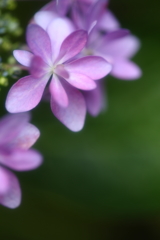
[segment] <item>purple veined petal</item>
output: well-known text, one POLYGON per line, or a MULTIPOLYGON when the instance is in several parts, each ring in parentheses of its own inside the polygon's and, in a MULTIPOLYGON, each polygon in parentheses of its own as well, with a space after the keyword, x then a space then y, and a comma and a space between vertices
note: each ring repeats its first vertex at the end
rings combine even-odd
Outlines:
POLYGON ((18 207, 20 205, 21 201, 21 191, 18 179, 17 178, 12 172, 4 168, 3 167, 3 171, 6 176, 7 176, 9 184, 8 190, 3 194, 0 193, 0 204, 4 206, 12 209, 18 207))
POLYGON ((30 74, 31 74, 33 78, 42 78, 48 71, 47 67, 48 68, 49 66, 45 63, 41 57, 37 56, 33 56, 32 60, 31 61, 30 67, 29 71, 30 69, 30 74))
POLYGON ((117 40, 108 42, 102 50, 105 52, 107 52, 108 55, 111 55, 115 57, 129 58, 133 57, 135 53, 139 50, 140 46, 140 41, 136 37, 132 35, 129 35, 118 39, 117 40))
POLYGON ((0 166, 0 197, 3 193, 4 194, 8 191, 9 187, 9 183, 8 174, 6 174, 6 172, 4 168, 0 166))
POLYGON ((91 90, 95 88, 96 88, 96 84, 92 79, 85 75, 77 72, 69 72, 69 78, 65 78, 66 81, 76 88, 83 90, 91 90))
POLYGON ((63 42, 61 46, 59 55, 57 60, 56 61, 56 62, 63 63, 68 60, 72 58, 77 55, 77 54, 81 52, 81 51, 85 46, 87 42, 88 36, 87 32, 83 30, 77 30, 70 34, 63 42))
POLYGON ((57 18, 48 25, 47 31, 51 40, 52 50, 52 56, 53 54, 52 60, 54 61, 58 56, 60 49, 62 43, 67 36, 71 34, 74 30, 74 29, 73 25, 69 19, 65 18, 57 18))
POLYGON ((27 41, 28 45, 32 52, 36 55, 42 58, 45 62, 50 63, 51 63, 51 56, 52 58, 51 51, 51 44, 50 39, 47 33, 44 29, 39 26, 35 24, 30 24, 27 29, 27 35, 26 33, 27 41))
POLYGON ((117 78, 124 80, 133 80, 139 78, 140 78, 142 73, 140 68, 134 63, 128 60, 120 59, 116 59, 113 65, 113 68, 111 72, 111 75, 117 78))
POLYGON ((64 108, 68 106, 68 97, 65 90, 60 81, 55 74, 54 74, 50 83, 49 89, 52 97, 56 103, 62 107, 64 107, 64 108))
POLYGON ((67 64, 65 64, 65 69, 70 73, 74 72, 75 73, 79 73, 84 75, 94 80, 100 79, 106 76, 111 71, 112 67, 104 58, 96 56, 87 56, 71 62, 67 64))
POLYGON ((33 56, 33 54, 27 51, 23 50, 14 50, 13 53, 14 56, 19 63, 27 67, 29 67, 33 56))
POLYGON ((52 11, 41 11, 37 12, 34 16, 35 23, 42 27, 44 30, 47 30, 47 28, 49 24, 51 21, 56 19, 57 17, 58 19, 58 15, 54 12, 52 11))
POLYGON ((112 31, 116 30, 120 28, 120 25, 118 21, 111 11, 108 10, 104 12, 99 22, 98 27, 102 30, 108 31, 112 31))
POLYGON ((42 164, 42 155, 38 152, 35 150, 31 149, 27 150, 23 150, 17 149, 18 150, 14 150, 11 154, 5 154, 2 156, 0 157, 2 158, 1 163, 6 166, 10 168, 11 169, 18 171, 26 171, 34 169, 38 167, 42 164))
POLYGON ((93 116, 97 116, 102 110, 106 108, 106 103, 105 94, 103 90, 100 81, 99 83, 98 81, 97 86, 94 90, 90 91, 83 91, 83 93, 86 103, 88 112, 93 116))
POLYGON ((9 114, 0 119, 0 145, 2 146, 14 140, 20 133, 24 127, 30 119, 30 114, 28 113, 20 113, 18 114, 9 114))
POLYGON ((19 134, 18 135, 18 136, 13 139, 11 143, 11 147, 13 148, 26 150, 28 149, 36 142, 40 135, 40 132, 38 128, 33 125, 29 123, 27 123, 23 128, 19 134))
POLYGON ((76 132, 81 130, 83 128, 86 114, 86 106, 84 98, 81 92, 71 86, 65 84, 65 89, 67 93, 69 101, 68 107, 64 108, 59 106, 54 100, 55 99, 51 98, 51 108, 54 115, 68 128, 72 131, 76 132))
POLYGON ((22 78, 13 85, 10 90, 7 96, 6 103, 6 108, 9 112, 14 113, 29 111, 30 110, 37 106, 41 99, 46 85, 49 79, 49 78, 47 75, 40 79, 36 79, 31 76, 27 76, 22 78))

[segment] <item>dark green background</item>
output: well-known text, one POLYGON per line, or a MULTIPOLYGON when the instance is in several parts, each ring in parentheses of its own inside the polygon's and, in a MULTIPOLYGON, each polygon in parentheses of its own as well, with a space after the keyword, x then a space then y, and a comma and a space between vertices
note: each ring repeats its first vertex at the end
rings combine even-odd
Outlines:
MULTIPOLYGON (((110 0, 110 7, 122 24, 122 27, 129 29, 142 40, 142 48, 133 60, 142 68, 143 77, 135 81, 123 81, 108 77, 106 81, 106 90, 108 94, 108 110, 96 118, 87 117, 84 129, 78 133, 73 133, 68 130, 52 115, 49 104, 41 102, 37 108, 32 111, 32 121, 41 131, 41 136, 35 146, 44 156, 44 163, 38 170, 17 174, 21 183, 23 195, 23 201, 19 208, 12 210, 0 206, 0 239, 5 240, 90 240, 121 239, 125 240, 136 239, 160 239, 160 118, 160 62, 159 58, 160 48, 160 35, 159 31, 160 21, 159 14, 160 0, 110 0)), ((28 21, 39 8, 44 5, 45 1, 20 1, 18 6, 16 15, 20 17, 22 26, 25 28, 28 21)), ((4 103, 8 89, 1 90, 0 97, 1 115, 5 114, 4 103)))

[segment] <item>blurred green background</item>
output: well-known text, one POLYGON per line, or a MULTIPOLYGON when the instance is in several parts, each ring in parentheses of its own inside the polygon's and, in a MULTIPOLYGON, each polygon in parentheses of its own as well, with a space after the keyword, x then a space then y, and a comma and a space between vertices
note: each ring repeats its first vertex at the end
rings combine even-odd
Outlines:
MULTIPOLYGON (((107 240, 121 239, 125 240, 136 239, 160 239, 160 62, 159 58, 160 48, 160 35, 159 31, 160 21, 159 14, 160 0, 129 0, 110 0, 110 7, 120 21, 123 27, 129 29, 141 39, 142 45, 141 49, 133 60, 142 68, 143 74, 141 79, 129 82, 108 77, 106 81, 106 90, 108 94, 108 110, 96 118, 87 117, 84 129, 78 133, 73 133, 68 130, 52 115, 49 104, 42 102, 32 112, 32 121, 41 131, 41 136, 34 148, 38 149, 44 156, 44 164, 37 170, 17 174, 21 183, 23 197, 21 206, 14 211, 0 206, 0 240, 48 240, 52 239, 59 240, 107 240)), ((44 5, 46 1, 19 1, 18 6, 14 14, 20 18, 21 24, 25 30, 28 21, 38 9, 44 5)), ((9 87, 0 91, 0 99, 1 115, 5 114, 4 103, 9 87)))

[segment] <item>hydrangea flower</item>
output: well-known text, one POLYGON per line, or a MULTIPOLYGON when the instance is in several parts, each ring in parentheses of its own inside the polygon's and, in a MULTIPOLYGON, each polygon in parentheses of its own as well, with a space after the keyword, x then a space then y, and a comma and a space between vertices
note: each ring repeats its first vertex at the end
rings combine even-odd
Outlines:
POLYGON ((36 142, 40 134, 39 130, 33 125, 29 123, 29 118, 30 120, 29 114, 25 113, 18 114, 8 115, 0 119, 0 204, 5 206, 9 208, 15 208, 19 206, 21 201, 21 191, 18 179, 9 169, 20 171, 26 171, 34 169, 38 167, 42 162, 42 156, 35 150, 28 149, 36 142))
MULTIPOLYGON (((133 80, 139 78, 141 75, 141 71, 139 67, 129 59, 138 51, 140 44, 139 40, 135 36, 131 35, 128 30, 120 29, 120 25, 118 21, 109 9, 105 9, 109 1, 103 0, 101 1, 89 1, 87 10, 83 8, 84 4, 83 1, 74 1, 71 10, 71 15, 72 23, 75 29, 82 29, 86 30, 90 32, 86 46, 82 52, 84 56, 93 55, 100 56, 106 59, 112 66, 112 70, 110 74, 117 78, 125 80, 133 80)), ((102 84, 98 80, 97 86, 94 90, 90 91, 81 91, 85 99, 88 112, 94 116, 98 115, 100 111, 104 108, 104 94, 105 94, 102 88, 102 84)), ((55 14, 55 8, 49 9, 49 7, 45 13, 40 11, 37 15, 39 18, 39 24, 46 14, 46 17, 48 13, 55 14)), ((64 5, 64 0, 58 0, 59 8, 64 5)), ((72 1, 65 1, 69 4, 72 1)))
POLYGON ((73 22, 78 30, 78 28, 88 30, 93 22, 96 21, 96 23, 89 35, 87 44, 83 52, 85 56, 92 55, 101 56, 111 63, 113 67, 111 73, 115 77, 126 80, 139 78, 141 75, 141 71, 139 67, 128 59, 133 57, 138 50, 140 45, 139 40, 135 36, 131 35, 129 31, 124 29, 119 29, 120 25, 116 19, 108 9, 106 11, 106 0, 101 0, 103 1, 98 1, 89 9, 88 13, 81 13, 78 8, 73 8, 73 22))
MULTIPOLYGON (((112 69, 110 73, 113 76, 119 79, 126 80, 135 80, 141 76, 141 69, 134 63, 129 59, 138 51, 140 44, 139 40, 134 36, 130 34, 128 30, 121 29, 119 30, 111 31, 105 35, 101 36, 92 32, 90 36, 86 47, 83 52, 84 56, 89 54, 103 57, 112 65, 112 69)), ((84 92, 83 95, 84 95, 88 111, 92 116, 97 116, 104 107, 104 102, 105 96, 101 86, 98 86, 101 81, 97 82, 97 88, 91 91, 84 92)))
MULTIPOLYGON (((112 13, 106 8, 106 3, 109 1, 98 1, 89 8, 88 12, 81 11, 77 8, 72 8, 72 18, 76 29, 80 28, 85 29, 89 31, 91 23, 95 22, 95 25, 92 29, 89 34, 88 41, 86 46, 82 52, 84 56, 93 55, 100 56, 104 58, 112 65, 112 69, 110 74, 117 78, 125 80, 133 80, 139 78, 141 75, 141 71, 139 67, 129 59, 138 51, 140 44, 139 40, 135 36, 131 35, 129 31, 124 29, 120 29, 120 25, 118 21, 112 13)), ((87 107, 88 112, 93 116, 97 116, 101 110, 103 110, 105 103, 105 93, 102 87, 101 81, 97 81, 97 86, 94 90, 90 91, 83 92, 85 99, 87 107)))
POLYGON ((39 26, 34 24, 29 25, 27 32, 27 40, 29 48, 32 52, 18 50, 14 51, 14 56, 20 63, 29 68, 31 75, 20 79, 18 82, 13 85, 8 94, 6 102, 6 107, 8 111, 12 113, 28 111, 35 107, 40 101, 47 83, 49 82, 49 88, 51 96, 51 108, 54 115, 65 125, 72 131, 78 131, 82 129, 84 122, 86 111, 86 107, 83 95, 78 89, 83 90, 91 90, 96 88, 95 80, 101 79, 111 71, 111 65, 101 57, 93 56, 88 56, 77 59, 74 59, 86 45, 88 38, 87 32, 83 30, 79 30, 75 31, 65 38, 68 32, 63 33, 59 31, 64 26, 62 18, 53 21, 49 24, 47 32, 39 26))

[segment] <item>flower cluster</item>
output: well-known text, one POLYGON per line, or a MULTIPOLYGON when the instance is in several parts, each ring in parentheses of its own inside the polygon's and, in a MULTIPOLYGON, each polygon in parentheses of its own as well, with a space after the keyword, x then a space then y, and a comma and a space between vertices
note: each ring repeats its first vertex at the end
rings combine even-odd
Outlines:
POLYGON ((14 56, 16 60, 28 69, 30 75, 22 78, 12 86, 7 96, 6 105, 7 110, 12 113, 16 113, 28 111, 36 107, 42 98, 47 94, 50 99, 51 109, 54 115, 68 128, 73 131, 80 131, 83 127, 87 110, 91 115, 95 116, 101 111, 104 105, 104 94, 101 87, 101 79, 110 74, 120 79, 131 80, 140 77, 141 69, 129 59, 135 54, 139 47, 139 40, 131 34, 127 29, 121 29, 119 23, 112 13, 107 9, 108 1, 104 0, 99 1, 95 0, 58 0, 52 1, 35 14, 34 18, 31 20, 26 33, 26 38, 29 51, 19 50, 14 50, 14 56))
POLYGON ((141 77, 141 71, 139 67, 129 59, 138 51, 140 45, 139 41, 135 36, 131 35, 129 30, 122 29, 118 21, 108 8, 108 0, 56 0, 50 2, 37 12, 30 21, 26 32, 27 50, 14 50, 13 54, 16 60, 23 66, 22 68, 28 70, 29 75, 18 80, 11 88, 7 96, 6 103, 6 108, 11 114, 5 117, 0 120, 0 204, 10 208, 14 208, 20 205, 21 199, 21 192, 19 183, 15 175, 9 169, 20 171, 25 171, 33 169, 39 166, 42 161, 42 157, 37 151, 28 149, 35 143, 40 134, 36 127, 29 123, 30 118, 28 113, 23 113, 31 110, 37 106, 42 99, 50 99, 51 109, 54 115, 69 129, 76 132, 81 130, 84 125, 85 117, 87 112, 96 117, 104 107, 105 94, 102 85, 102 80, 109 74, 119 79, 128 80, 133 80, 141 77))
POLYGON ((40 134, 39 130, 33 125, 29 123, 30 117, 28 113, 20 113, 18 114, 8 115, 4 117, 0 120, 0 204, 10 208, 15 208, 20 205, 21 199, 21 192, 19 183, 14 173, 12 173, 9 169, 20 171, 27 171, 33 169, 37 167, 41 164, 42 160, 42 156, 35 150, 28 149, 35 143, 38 138, 40 134))

